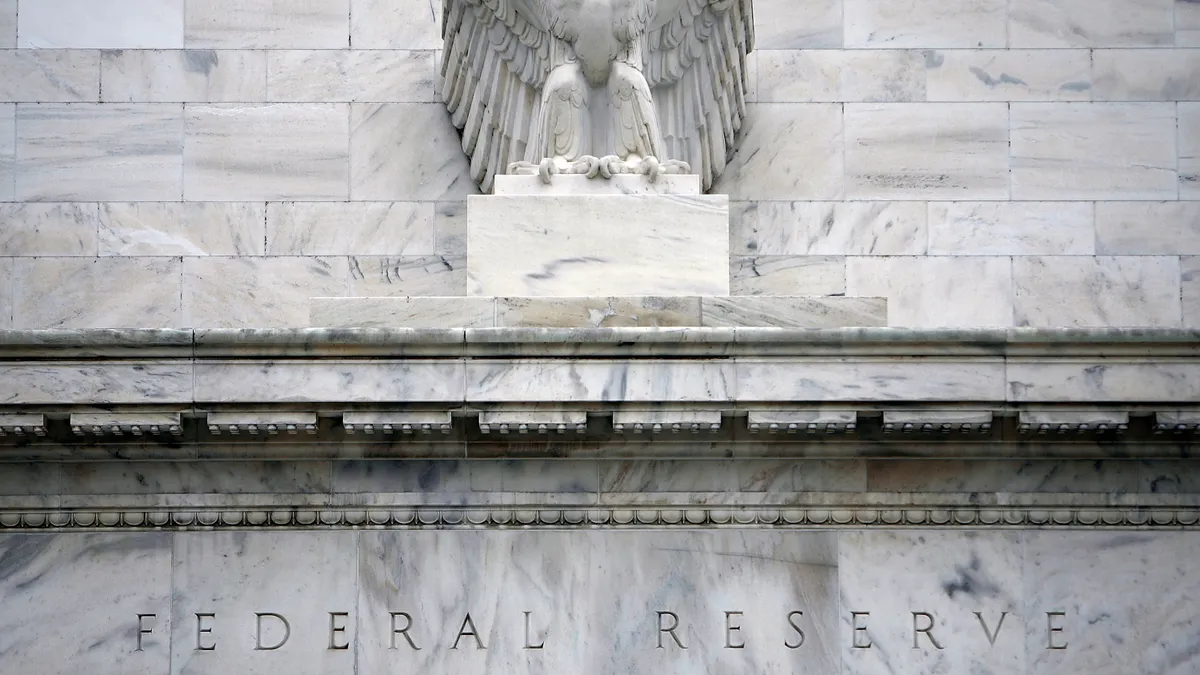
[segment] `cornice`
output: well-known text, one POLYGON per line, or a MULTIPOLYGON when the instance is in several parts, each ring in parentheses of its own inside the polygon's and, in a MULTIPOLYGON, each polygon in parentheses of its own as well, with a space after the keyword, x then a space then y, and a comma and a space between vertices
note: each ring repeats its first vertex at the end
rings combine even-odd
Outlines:
POLYGON ((1200 330, 1123 328, 1083 329, 922 329, 882 328, 802 329, 768 328, 528 328, 426 329, 306 329, 117 329, 63 330, 0 330, 0 360, 34 358, 122 358, 159 356, 177 358, 323 358, 347 358, 389 356, 492 357, 618 356, 637 357, 707 356, 711 357, 849 355, 1027 356, 1124 355, 1200 357, 1200 330))

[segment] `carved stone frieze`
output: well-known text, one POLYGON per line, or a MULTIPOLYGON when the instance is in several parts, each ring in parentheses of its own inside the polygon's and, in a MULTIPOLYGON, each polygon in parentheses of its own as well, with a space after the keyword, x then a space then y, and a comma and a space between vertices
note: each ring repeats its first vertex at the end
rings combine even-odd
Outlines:
POLYGON ((701 504, 666 508, 635 505, 607 507, 535 506, 508 508, 486 507, 410 507, 386 509, 364 505, 317 508, 303 507, 204 509, 62 509, 0 510, 0 530, 89 530, 134 529, 196 530, 260 528, 281 529, 345 528, 408 529, 505 528, 537 529, 590 528, 691 528, 722 527, 814 529, 880 527, 952 528, 1001 527, 1028 528, 1197 528, 1200 524, 1200 506, 1142 508, 1105 506, 1030 507, 1026 506, 950 507, 941 508, 917 505, 857 506, 822 508, 709 506, 701 504))

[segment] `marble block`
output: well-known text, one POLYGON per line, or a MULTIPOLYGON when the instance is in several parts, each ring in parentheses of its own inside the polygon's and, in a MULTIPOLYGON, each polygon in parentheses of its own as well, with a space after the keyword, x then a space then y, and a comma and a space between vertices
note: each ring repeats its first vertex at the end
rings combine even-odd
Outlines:
POLYGON ((700 313, 701 299, 693 297, 641 297, 629 298, 607 297, 584 298, 497 298, 496 303, 496 325, 503 327, 605 327, 638 326, 643 327, 702 326, 700 313))
POLYGON ((105 102, 253 102, 266 100, 267 80, 267 51, 246 51, 197 49, 193 50, 115 50, 103 52, 100 64, 100 88, 105 102))
POLYGON ((328 327, 431 328, 458 327, 493 327, 495 323, 495 304, 492 298, 434 297, 393 297, 325 298, 318 297, 310 299, 310 325, 328 327))
POLYGON ((176 104, 103 104, 85 103, 25 104, 17 105, 17 199, 21 201, 172 201, 181 199, 184 115, 183 106, 176 104))
POLYGON ((17 16, 18 46, 22 48, 178 49, 184 47, 184 0, 35 0, 21 3, 17 16))
POLYGON ((729 208, 726 196, 626 195, 594 196, 485 196, 468 198, 468 294, 475 296, 675 296, 728 295, 729 208))
POLYGON ((169 645, 163 637, 171 634, 171 534, 146 532, 101 534, 28 534, 0 536, 0 671, 7 673, 38 673, 44 675, 68 675, 76 673, 119 673, 131 675, 166 675, 170 661, 169 645), (153 632, 140 636, 142 650, 135 650, 137 615, 146 615, 141 626, 153 632))

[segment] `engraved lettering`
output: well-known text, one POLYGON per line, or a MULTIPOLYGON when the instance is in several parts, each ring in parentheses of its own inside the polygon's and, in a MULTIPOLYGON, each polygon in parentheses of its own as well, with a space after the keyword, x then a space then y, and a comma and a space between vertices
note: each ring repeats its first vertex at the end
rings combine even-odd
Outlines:
POLYGON ((1066 612, 1059 611, 1047 612, 1047 626, 1048 630, 1047 641, 1047 650, 1063 650, 1067 649, 1068 643, 1064 641, 1060 644, 1056 644, 1055 639, 1055 634, 1064 632, 1064 627, 1055 625, 1055 618, 1066 617, 1066 612))
POLYGON ((282 647, 290 637, 290 625, 286 618, 279 614, 270 612, 256 612, 256 643, 255 650, 262 651, 269 651, 276 650, 282 647), (263 624, 263 619, 267 617, 273 618, 283 625, 284 632, 283 637, 275 644, 271 646, 264 646, 262 642, 263 624))
POLYGON ((486 649, 479 636, 475 626, 468 612, 467 614, 451 649, 458 649, 458 644, 462 637, 466 636, 470 636, 474 638, 477 645, 477 649, 486 649), (468 626, 470 627, 468 631, 468 626))
POLYGON ((407 633, 412 626, 412 618, 408 613, 402 612, 390 612, 391 628, 391 644, 389 649, 396 650, 396 637, 398 634, 403 636, 413 650, 420 650, 421 648, 415 644, 414 639, 407 633), (405 623, 404 628, 396 628, 396 617, 404 617, 405 623))
POLYGON ((342 644, 337 643, 338 634, 341 633, 345 638, 346 626, 344 625, 338 626, 338 620, 347 618, 350 615, 346 612, 329 612, 330 622, 329 650, 349 650, 349 642, 342 644))
POLYGON ((795 619, 804 615, 802 611, 790 611, 787 616, 787 621, 791 627, 796 633, 795 643, 785 640, 785 647, 792 649, 796 649, 802 646, 805 640, 805 636, 802 630, 796 622, 795 619))
POLYGON ((147 618, 156 618, 156 614, 150 613, 152 614, 137 614, 137 626, 136 647, 135 651, 144 651, 143 646, 143 636, 146 635, 152 634, 154 627, 146 628, 143 621, 147 618))
POLYGON ((913 622, 913 649, 919 649, 918 640, 918 634, 924 633, 936 649, 940 650, 944 649, 935 638, 932 631, 935 625, 935 619, 930 613, 924 612, 912 612, 913 622), (926 619, 927 623, 925 628, 919 628, 919 619, 926 619))
POLYGON ((737 626, 733 624, 733 618, 736 617, 740 619, 744 614, 740 611, 725 611, 726 625, 726 630, 725 649, 741 649, 745 648, 745 644, 744 640, 740 640, 737 644, 733 644, 734 634, 736 632, 740 633, 741 629, 740 622, 737 626))
POLYGON ((202 638, 204 634, 212 634, 212 627, 205 627, 203 623, 205 619, 211 619, 215 618, 215 613, 196 613, 197 626, 196 633, 196 651, 215 651, 215 641, 209 645, 204 645, 202 638))
POLYGON ((687 649, 675 632, 679 625, 679 618, 675 613, 668 611, 657 611, 659 628, 657 649, 664 649, 663 640, 663 633, 668 633, 680 649, 687 649), (664 616, 669 616, 672 621, 670 626, 664 626, 663 621, 664 616))
POLYGON ((867 628, 865 624, 859 625, 859 617, 870 617, 870 612, 852 612, 852 647, 856 649, 871 649, 872 643, 867 633, 867 628), (863 639, 865 638, 865 643, 860 641, 860 632, 863 639))
POLYGON ((994 632, 989 629, 983 617, 981 612, 973 612, 977 618, 991 645, 994 646, 997 637, 1001 629, 1008 612, 1003 611, 994 632))
POLYGON ((524 649, 543 649, 545 644, 545 638, 543 637, 541 642, 535 645, 531 644, 530 625, 530 619, 531 611, 524 611, 525 627, 525 638, 524 649))

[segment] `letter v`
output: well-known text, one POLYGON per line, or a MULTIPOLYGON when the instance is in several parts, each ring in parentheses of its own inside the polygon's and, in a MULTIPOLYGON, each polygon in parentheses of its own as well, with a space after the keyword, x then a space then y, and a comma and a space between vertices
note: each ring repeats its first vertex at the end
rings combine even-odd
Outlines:
POLYGON ((973 612, 979 621, 984 632, 993 647, 1008 613, 1006 610, 1002 614, 994 632, 990 631, 983 617, 981 612, 973 612))

